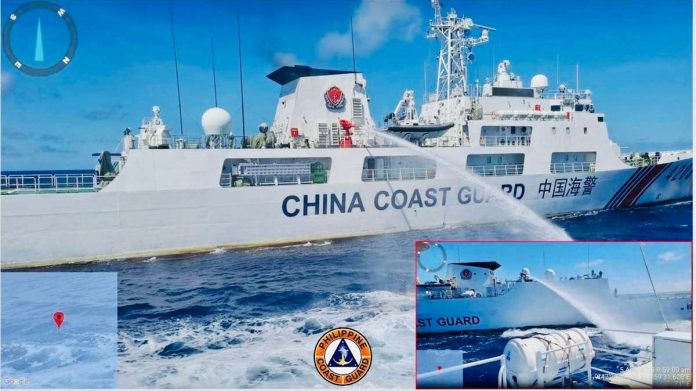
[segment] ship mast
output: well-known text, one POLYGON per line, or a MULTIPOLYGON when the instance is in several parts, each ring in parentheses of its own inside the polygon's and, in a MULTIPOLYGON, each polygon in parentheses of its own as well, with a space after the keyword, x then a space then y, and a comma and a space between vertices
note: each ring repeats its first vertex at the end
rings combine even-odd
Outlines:
POLYGON ((442 5, 440 0, 430 0, 435 12, 435 19, 430 21, 430 27, 427 37, 431 39, 438 39, 441 43, 438 62, 438 74, 436 90, 436 100, 444 100, 454 97, 468 94, 467 81, 467 65, 474 60, 473 47, 488 42, 489 31, 496 31, 492 28, 476 24, 470 18, 458 17, 455 10, 451 9, 445 17, 442 16, 442 5), (482 32, 479 37, 471 36, 473 29, 478 29, 482 32))

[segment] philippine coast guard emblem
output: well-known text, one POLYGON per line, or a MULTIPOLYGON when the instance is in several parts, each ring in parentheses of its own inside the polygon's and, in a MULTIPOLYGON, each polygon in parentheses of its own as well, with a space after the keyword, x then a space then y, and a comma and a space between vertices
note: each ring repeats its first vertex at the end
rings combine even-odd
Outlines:
POLYGON ((317 370, 324 379, 333 384, 342 386, 354 384, 362 379, 367 373, 371 365, 372 357, 371 348, 368 341, 361 333, 349 328, 335 328, 322 335, 315 348, 314 360, 317 370))

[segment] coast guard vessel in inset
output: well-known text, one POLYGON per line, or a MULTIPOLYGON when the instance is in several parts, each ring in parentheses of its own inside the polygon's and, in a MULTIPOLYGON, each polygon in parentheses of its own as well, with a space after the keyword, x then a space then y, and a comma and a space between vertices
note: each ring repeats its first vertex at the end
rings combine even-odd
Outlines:
POLYGON ((618 295, 610 290, 608 280, 601 271, 559 279, 552 269, 547 269, 542 278, 533 278, 527 268, 521 271, 518 280, 499 280, 494 273, 501 265, 494 261, 447 263, 444 278, 436 277, 436 281, 417 284, 417 333, 436 333, 479 330, 488 330, 543 326, 591 325, 594 321, 567 301, 567 296, 579 298, 588 309, 628 325, 634 322, 661 322, 663 313, 668 319, 690 320, 692 315, 691 296, 687 294, 676 294, 658 301, 654 296, 618 295), (568 296, 558 295, 558 291, 565 292, 568 296))
POLYGON ((223 109, 212 109, 203 118, 204 137, 196 140, 174 136, 163 120, 166 113, 156 108, 137 134, 125 132, 121 156, 102 154, 96 175, 2 176, 2 264, 3 268, 214 250, 220 247, 258 246, 501 221, 511 222, 520 217, 501 209, 501 191, 543 216, 604 209, 620 208, 691 199, 692 164, 691 151, 660 153, 626 160, 609 138, 604 114, 593 104, 591 91, 574 91, 564 86, 550 93, 546 76, 536 74, 528 87, 512 71, 511 61, 501 61, 493 79, 482 85, 468 86, 467 64, 473 60, 473 47, 489 40, 492 29, 458 16, 453 10, 443 17, 438 1, 434 1, 436 16, 430 25, 430 36, 441 41, 437 88, 417 115, 413 93, 407 93, 383 129, 374 122, 369 106, 366 78, 360 73, 312 68, 304 66, 282 67, 267 76, 282 87, 272 126, 261 125, 253 140, 241 140, 229 131, 230 117, 223 109))

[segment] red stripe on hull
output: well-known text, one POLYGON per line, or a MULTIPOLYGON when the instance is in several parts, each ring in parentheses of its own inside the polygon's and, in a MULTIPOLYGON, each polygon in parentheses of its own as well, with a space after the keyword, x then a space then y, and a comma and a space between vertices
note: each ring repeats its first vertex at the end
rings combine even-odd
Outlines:
POLYGON ((663 165, 658 165, 652 168, 648 174, 636 185, 635 185, 631 191, 622 201, 619 206, 619 208, 623 208, 632 206, 643 193, 662 172, 666 169, 669 164, 663 165))

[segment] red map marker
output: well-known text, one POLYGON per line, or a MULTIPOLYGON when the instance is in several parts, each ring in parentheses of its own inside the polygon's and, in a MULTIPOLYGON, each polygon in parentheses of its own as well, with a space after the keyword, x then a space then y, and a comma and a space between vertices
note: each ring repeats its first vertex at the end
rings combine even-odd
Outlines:
POLYGON ((60 311, 58 311, 53 314, 53 319, 59 329, 60 329, 65 317, 64 313, 60 311))

